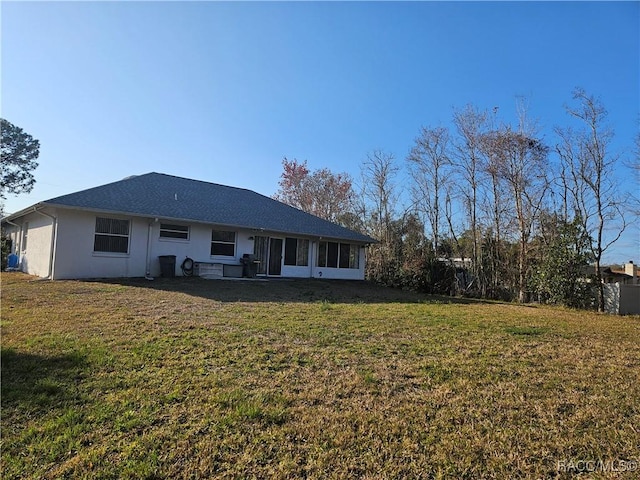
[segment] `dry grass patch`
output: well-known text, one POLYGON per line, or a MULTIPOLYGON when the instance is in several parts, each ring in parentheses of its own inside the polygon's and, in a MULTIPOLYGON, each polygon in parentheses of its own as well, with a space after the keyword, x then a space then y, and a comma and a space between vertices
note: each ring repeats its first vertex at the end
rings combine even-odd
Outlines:
POLYGON ((594 478, 636 478, 639 472, 627 468, 640 458, 640 320, 549 308, 449 300, 391 290, 357 282, 303 281, 238 282, 194 279, 108 281, 104 282, 42 281, 20 274, 2 274, 2 478, 569 478, 578 471, 563 466, 597 469, 586 473, 594 478), (576 462, 600 461, 604 468, 576 462))

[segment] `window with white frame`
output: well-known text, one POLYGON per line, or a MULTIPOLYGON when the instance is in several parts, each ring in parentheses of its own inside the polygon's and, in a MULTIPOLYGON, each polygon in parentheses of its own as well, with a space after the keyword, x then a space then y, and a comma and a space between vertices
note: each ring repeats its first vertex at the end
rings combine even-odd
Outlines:
POLYGON ((236 231, 212 230, 211 247, 211 256, 228 256, 232 257, 235 256, 236 238, 236 231))
POLYGON ((190 229, 189 226, 175 224, 161 223, 160 226, 160 238, 165 239, 185 240, 189 240, 190 229))
POLYGON ((130 221, 128 220, 100 217, 96 217, 96 221, 94 243, 94 252, 121 253, 128 253, 129 249, 130 221))
POLYGON ((284 264, 290 266, 308 266, 309 248, 309 239, 302 239, 287 237, 285 240, 285 249, 284 264))

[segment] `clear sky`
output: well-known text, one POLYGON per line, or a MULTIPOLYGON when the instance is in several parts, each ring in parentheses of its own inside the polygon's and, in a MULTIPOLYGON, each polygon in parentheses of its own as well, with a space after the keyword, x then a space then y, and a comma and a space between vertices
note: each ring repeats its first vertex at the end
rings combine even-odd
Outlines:
MULTIPOLYGON (((472 103, 481 108, 498 108, 502 120, 514 120, 516 95, 529 98, 530 116, 538 119, 542 134, 552 142, 552 127, 569 123, 564 107, 577 85, 600 97, 609 111, 609 121, 616 133, 615 150, 630 152, 640 119, 640 2, 60 2, 1 2, 1 115, 42 142, 33 193, 8 197, 4 209, 10 213, 56 196, 153 171, 252 189, 267 196, 276 193, 283 157, 307 160, 310 169, 326 168, 358 177, 360 165, 375 148, 394 154, 401 167, 421 126, 448 125, 454 109, 472 103)), ((611 262, 640 261, 640 233, 636 224, 606 259, 611 262)), ((637 180, 626 174, 620 188, 638 188, 637 180)))

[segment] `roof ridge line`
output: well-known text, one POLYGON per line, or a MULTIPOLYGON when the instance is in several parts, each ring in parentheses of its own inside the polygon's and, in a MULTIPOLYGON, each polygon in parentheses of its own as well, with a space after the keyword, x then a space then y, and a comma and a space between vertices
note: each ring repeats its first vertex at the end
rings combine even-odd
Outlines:
POLYGON ((234 189, 252 192, 260 195, 267 196, 255 191, 244 187, 240 187, 209 181, 190 178, 177 175, 154 171, 143 174, 138 176, 151 175, 157 175, 195 182, 200 183, 234 189))

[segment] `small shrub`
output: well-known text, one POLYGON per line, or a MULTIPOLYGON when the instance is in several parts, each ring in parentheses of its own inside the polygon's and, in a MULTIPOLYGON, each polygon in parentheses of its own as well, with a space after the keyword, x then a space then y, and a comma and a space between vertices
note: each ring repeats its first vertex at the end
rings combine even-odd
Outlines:
POLYGON ((7 267, 7 262, 8 256, 11 252, 12 242, 10 238, 3 235, 0 239, 1 261, 0 265, 2 271, 5 271, 7 267))

